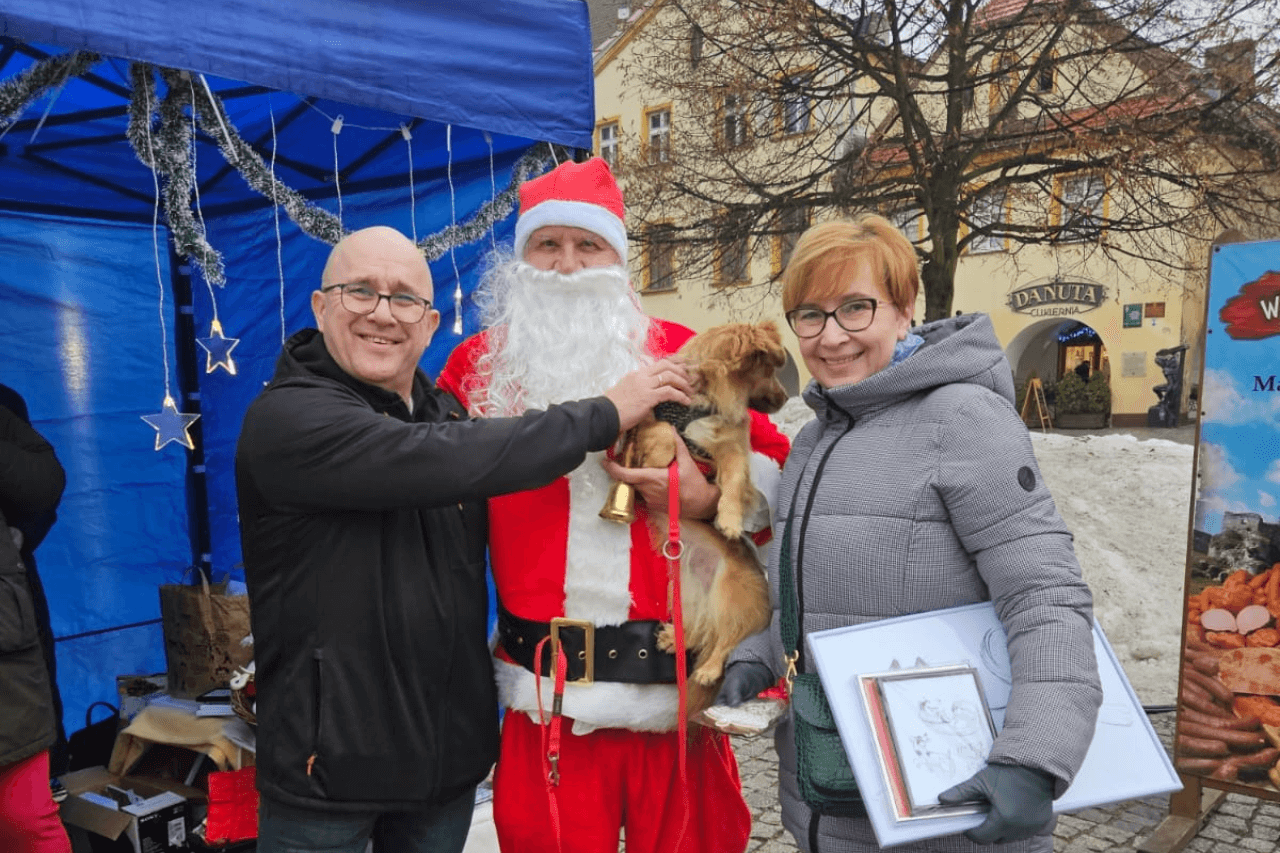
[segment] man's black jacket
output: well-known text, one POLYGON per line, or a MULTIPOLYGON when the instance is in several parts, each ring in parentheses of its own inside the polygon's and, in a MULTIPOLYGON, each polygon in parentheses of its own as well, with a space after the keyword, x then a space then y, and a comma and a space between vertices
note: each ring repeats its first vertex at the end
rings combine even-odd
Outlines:
POLYGON ((298 806, 329 809, 411 809, 452 799, 485 777, 497 755, 497 704, 487 641, 484 497, 540 487, 580 465, 589 451, 605 449, 617 438, 617 409, 605 398, 561 405, 515 419, 469 420, 454 400, 419 372, 414 382, 412 414, 397 394, 358 381, 341 370, 328 354, 319 331, 306 330, 291 337, 278 362, 275 377, 247 411, 235 458, 240 524, 255 643, 259 788, 268 796, 298 806))

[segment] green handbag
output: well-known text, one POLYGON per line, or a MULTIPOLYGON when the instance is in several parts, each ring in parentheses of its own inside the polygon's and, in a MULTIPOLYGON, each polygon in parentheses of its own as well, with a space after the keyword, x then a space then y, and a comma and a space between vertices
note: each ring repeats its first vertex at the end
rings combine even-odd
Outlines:
MULTIPOLYGON (((802 798, 815 814, 838 816, 858 816, 867 814, 818 674, 803 672, 804 662, 799 646, 803 619, 803 599, 797 588, 796 577, 802 569, 803 547, 803 526, 800 539, 800 559, 793 571, 791 552, 791 540, 799 487, 797 482, 781 547, 779 569, 779 593, 781 601, 780 627, 786 660, 793 721, 797 781, 802 798)), ((835 441, 820 463, 807 503, 812 504, 813 494, 835 441)), ((807 521, 809 506, 804 514, 807 521)))
POLYGON ((797 780, 802 797, 814 812, 838 816, 852 816, 865 815, 865 808, 818 676, 812 672, 795 676, 792 687, 793 726, 797 768, 797 780))

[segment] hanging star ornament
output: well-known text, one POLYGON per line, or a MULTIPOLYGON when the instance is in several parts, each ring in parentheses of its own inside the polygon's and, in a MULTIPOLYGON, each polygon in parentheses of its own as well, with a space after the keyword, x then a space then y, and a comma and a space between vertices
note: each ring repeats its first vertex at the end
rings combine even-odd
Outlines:
POLYGON ((144 415, 140 417, 157 431, 155 450, 159 451, 170 442, 176 442, 194 451, 194 443, 189 433, 189 429, 200 416, 196 415, 180 413, 172 397, 166 394, 163 403, 162 411, 151 415, 144 415))
POLYGON ((224 336, 220 322, 215 318, 211 325, 211 331, 209 337, 197 338, 197 342, 206 352, 206 374, 212 373, 216 368, 221 367, 231 375, 236 375, 237 369, 231 355, 232 350, 238 345, 239 339, 224 336))

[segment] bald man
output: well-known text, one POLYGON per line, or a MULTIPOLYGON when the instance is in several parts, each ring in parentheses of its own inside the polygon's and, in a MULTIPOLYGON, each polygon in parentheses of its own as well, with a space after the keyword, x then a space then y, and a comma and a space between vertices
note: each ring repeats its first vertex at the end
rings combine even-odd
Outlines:
POLYGON ((387 853, 461 851, 469 827, 476 785, 491 769, 497 750, 497 700, 487 639, 484 498, 542 486, 581 465, 588 453, 605 449, 660 401, 688 402, 688 377, 681 366, 664 360, 628 374, 601 397, 551 406, 519 417, 471 420, 453 396, 436 388, 416 365, 439 324, 429 270, 420 249, 394 229, 379 227, 352 233, 333 248, 311 301, 317 328, 303 330, 286 341, 273 378, 246 414, 235 458, 241 534, 255 640, 258 787, 261 793, 258 853, 364 853, 368 841, 387 853))

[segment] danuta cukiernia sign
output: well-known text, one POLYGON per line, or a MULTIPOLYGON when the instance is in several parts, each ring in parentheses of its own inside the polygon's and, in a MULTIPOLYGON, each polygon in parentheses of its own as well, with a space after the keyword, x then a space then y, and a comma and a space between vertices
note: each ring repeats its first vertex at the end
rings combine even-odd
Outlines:
POLYGON ((1105 298, 1105 289, 1102 285, 1079 282, 1057 282, 1030 285, 1011 292, 1008 299, 1009 307, 1016 312, 1037 316, 1067 316, 1084 313, 1098 307, 1105 298))

